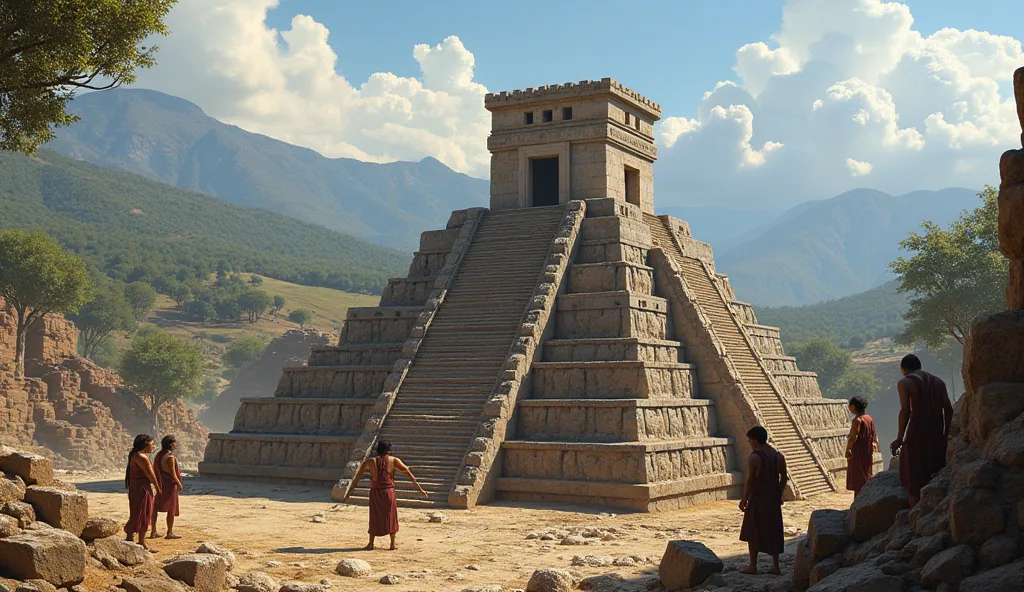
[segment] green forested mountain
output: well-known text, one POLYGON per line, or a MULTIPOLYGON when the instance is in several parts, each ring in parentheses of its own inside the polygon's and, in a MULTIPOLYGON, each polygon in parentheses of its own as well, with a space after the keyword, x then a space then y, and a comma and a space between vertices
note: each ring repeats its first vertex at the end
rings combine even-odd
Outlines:
MULTIPOLYGON (((733 246, 716 251, 716 268, 729 275, 739 299, 763 306, 794 306, 814 303, 860 293, 893 279, 887 265, 901 254, 899 243, 913 231, 919 231, 922 220, 929 220, 944 226, 957 217, 962 210, 975 208, 981 204, 974 190, 951 188, 938 191, 917 191, 901 196, 894 196, 868 189, 858 189, 830 199, 802 204, 785 213, 773 222, 750 232, 746 238, 733 246)), ((693 228, 694 235, 700 237, 699 228, 693 228)))
POLYGON ((242 207, 211 196, 189 192, 136 175, 64 158, 49 150, 40 150, 35 157, 0 152, 0 227, 45 231, 84 257, 88 264, 124 281, 205 278, 218 269, 248 271, 292 282, 357 292, 380 293, 389 277, 404 276, 410 255, 262 209, 242 207))
POLYGON ((909 309, 908 296, 897 292, 898 282, 892 281, 869 291, 838 299, 799 307, 757 307, 756 314, 759 322, 781 328, 781 337, 784 343, 805 342, 816 337, 823 337, 843 346, 856 345, 861 342, 893 336, 904 328, 903 314, 909 309))
POLYGON ((328 158, 312 151, 223 123, 205 114, 199 107, 187 101, 155 91, 136 89, 120 89, 78 95, 68 109, 82 118, 74 125, 56 130, 57 138, 48 145, 64 156, 135 173, 188 190, 217 196, 236 204, 259 207, 318 224, 383 245, 413 252, 422 231, 444 227, 452 210, 488 204, 489 182, 457 173, 431 157, 418 162, 369 163, 347 158, 328 158))

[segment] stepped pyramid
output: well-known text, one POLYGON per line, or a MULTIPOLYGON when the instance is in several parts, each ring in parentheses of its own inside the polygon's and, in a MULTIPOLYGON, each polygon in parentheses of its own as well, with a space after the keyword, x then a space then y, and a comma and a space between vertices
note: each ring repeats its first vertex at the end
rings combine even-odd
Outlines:
POLYGON ((368 482, 349 492, 354 471, 379 439, 389 439, 429 492, 426 500, 401 478, 397 493, 405 505, 468 507, 494 499, 572 503, 648 511, 735 497, 741 493, 749 427, 761 423, 788 459, 793 479, 791 497, 803 497, 839 490, 845 473, 846 402, 822 397, 814 373, 800 371, 783 350, 777 328, 759 325, 751 306, 736 299, 726 276, 716 273, 710 245, 694 240, 685 221, 655 215, 653 199, 654 125, 661 107, 609 78, 487 95, 485 105, 492 113, 491 207, 455 211, 445 229, 423 233, 407 278, 391 279, 377 307, 350 309, 338 345, 313 349, 306 366, 285 369, 274 397, 243 399, 230 434, 212 434, 200 471, 203 475, 332 483, 332 497, 366 501, 368 482))

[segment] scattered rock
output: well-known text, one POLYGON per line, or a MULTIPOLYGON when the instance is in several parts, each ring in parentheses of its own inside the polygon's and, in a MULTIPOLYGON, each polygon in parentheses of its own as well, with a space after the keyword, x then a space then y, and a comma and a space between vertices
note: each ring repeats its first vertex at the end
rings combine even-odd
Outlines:
POLYGON ((290 582, 285 584, 281 587, 279 592, 326 592, 326 588, 320 584, 297 582, 290 582))
POLYGON ((56 587, 49 583, 43 580, 30 580, 19 584, 16 588, 14 592, 58 592, 56 587))
POLYGON ((220 592, 224 585, 227 569, 227 562, 222 557, 211 554, 196 554, 181 555, 170 560, 164 565, 163 569, 169 576, 190 586, 197 592, 220 592))
POLYGON ((1024 560, 1020 560, 1013 563, 973 575, 963 580, 958 592, 988 592, 1018 590, 1024 590, 1024 560))
POLYGON ((464 567, 466 568, 464 569, 471 571, 480 571, 481 567, 477 565, 468 565, 464 567))
POLYGON ((540 538, 539 534, 535 532, 531 532, 526 535, 526 539, 529 540, 535 540, 540 538))
POLYGON ((122 527, 113 520, 106 518, 89 518, 86 522, 81 535, 82 540, 90 541, 113 536, 118 534, 122 527))
POLYGON ((231 551, 215 543, 205 542, 194 552, 198 554, 207 554, 219 556, 225 560, 228 570, 232 569, 236 560, 235 554, 231 551))
POLYGON ((809 519, 808 534, 809 545, 812 558, 818 560, 826 558, 842 552, 850 542, 847 520, 847 512, 837 510, 824 509, 813 511, 809 519))
POLYGON ((7 502, 14 501, 22 501, 24 498, 26 486, 23 480, 17 476, 10 477, 0 472, 0 505, 7 502))
POLYGON ((255 571, 251 571, 239 577, 239 581, 235 588, 238 592, 279 592, 280 586, 274 579, 264 572, 255 571))
POLYGON ((117 560, 121 564, 127 566, 134 566, 142 564, 150 560, 150 553, 140 545, 128 541, 118 536, 93 540, 92 547, 99 553, 109 556, 117 560))
POLYGON ((565 570, 555 569, 541 569, 533 572, 527 584, 527 592, 570 592, 576 587, 577 579, 569 572, 565 570))
POLYGON ((810 570, 808 579, 809 585, 813 586, 839 570, 842 566, 843 562, 841 553, 820 561, 813 565, 810 570))
POLYGON ((546 533, 540 536, 540 541, 551 541, 558 540, 558 539, 554 534, 550 533, 546 533))
POLYGON ((143 577, 133 577, 129 578, 124 578, 118 585, 119 588, 128 592, 185 592, 185 589, 177 582, 169 578, 143 577))
POLYGON ((402 582, 402 578, 397 575, 389 574, 383 576, 379 581, 380 584, 389 585, 394 585, 398 584, 402 582))
POLYGON ((624 579, 618 574, 612 573, 589 577, 582 580, 578 587, 581 590, 593 592, 617 592, 624 583, 624 579))
POLYGON ((84 542, 75 536, 65 531, 56 529, 26 532, 13 536, 0 539, 0 574, 20 580, 41 579, 61 588, 81 583, 84 578, 87 552, 84 542))
POLYGON ((447 521, 447 517, 444 513, 440 512, 435 512, 428 515, 428 521, 431 523, 443 523, 447 521))
POLYGON ((570 535, 562 539, 560 543, 561 545, 574 546, 582 545, 586 544, 586 539, 579 535, 570 535))
POLYGON ((1020 555, 1020 548, 1015 538, 1007 535, 998 535, 987 540, 982 546, 980 550, 980 560, 982 565, 986 568, 993 568, 1002 566, 1011 562, 1020 555))
POLYGON ((53 481, 53 464, 51 460, 39 455, 7 449, 6 454, 0 454, 0 471, 17 475, 28 485, 50 485, 53 481))
POLYGON ((888 530, 893 523, 898 512, 909 507, 909 500, 907 492, 901 485, 898 471, 888 470, 873 476, 865 485, 852 504, 848 514, 849 533, 855 541, 862 542, 888 530))
POLYGON ((637 563, 632 557, 626 556, 615 558, 612 563, 614 566, 625 567, 630 567, 636 565, 637 563))
POLYGON ((900 553, 903 559, 910 561, 912 566, 917 567, 922 567, 934 556, 946 548, 949 542, 949 534, 944 532, 933 535, 916 539, 907 544, 900 553))
POLYGON ((275 561, 268 561, 267 563, 267 567, 270 568, 278 568, 282 566, 281 562, 275 561))
POLYGON ((3 514, 16 518, 22 528, 35 521, 36 517, 34 509, 30 504, 22 502, 6 502, 0 510, 3 514))
POLYGON ((366 577, 372 574, 372 568, 368 562, 358 559, 348 558, 340 561, 336 568, 336 572, 340 575, 346 577, 366 577))
POLYGON ((240 581, 239 577, 229 572, 225 577, 225 588, 236 589, 240 581))
POLYGON ((461 591, 463 592, 503 592, 503 589, 501 585, 489 585, 485 586, 466 588, 461 591))
POLYGON ((319 514, 315 514, 312 518, 312 522, 315 523, 326 523, 326 515, 323 513, 317 513, 319 514))
POLYGON ((13 517, 5 515, 0 515, 0 539, 18 534, 20 531, 19 523, 17 519, 13 517))
POLYGON ((36 513, 37 518, 56 528, 63 529, 77 536, 81 535, 88 519, 88 500, 84 492, 62 490, 52 487, 35 486, 28 486, 24 500, 32 505, 36 513))
POLYGON ((801 592, 810 586, 810 571, 813 566, 813 560, 811 557, 807 538, 801 540, 798 544, 795 557, 792 579, 794 588, 797 592, 801 592))
POLYGON ((807 592, 904 592, 904 583, 901 577, 884 574, 878 566, 864 563, 859 565, 841 569, 822 580, 807 590, 807 592))
POLYGON ((921 584, 929 588, 936 587, 939 583, 944 582, 958 587, 962 580, 973 574, 975 563, 975 554, 968 545, 961 545, 941 552, 932 557, 923 568, 921 575, 921 584))
POLYGON ((952 493, 949 510, 949 525, 952 536, 954 542, 959 544, 966 543, 978 546, 982 544, 989 538, 1003 531, 1005 527, 1005 510, 1000 501, 991 491, 965 488, 952 493))
POLYGON ((659 575, 664 586, 668 590, 687 589, 696 587, 713 574, 723 572, 724 563, 711 550, 701 543, 694 541, 681 540, 669 542, 659 567, 659 575))

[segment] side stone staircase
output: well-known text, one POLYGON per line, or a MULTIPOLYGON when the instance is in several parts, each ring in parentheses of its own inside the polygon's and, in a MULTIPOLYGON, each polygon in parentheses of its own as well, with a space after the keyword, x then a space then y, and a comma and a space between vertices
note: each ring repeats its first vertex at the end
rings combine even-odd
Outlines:
POLYGON ((718 284, 718 280, 704 262, 695 257, 685 255, 678 245, 665 221, 647 213, 644 218, 656 245, 662 248, 678 268, 683 280, 696 299, 696 304, 710 322, 711 328, 739 376, 743 385, 756 404, 758 413, 769 431, 772 443, 786 456, 790 474, 801 496, 811 496, 836 490, 826 465, 801 433, 795 418, 787 407, 784 394, 775 383, 725 298, 718 284))
MULTIPOLYGON (((408 464, 428 494, 426 500, 404 476, 397 477, 396 495, 407 506, 445 505, 465 456, 473 440, 484 406, 494 389, 548 255, 555 231, 564 215, 564 206, 486 212, 445 298, 432 321, 376 439, 391 441, 394 454, 408 464)), ((367 503, 369 483, 366 479, 350 494, 352 502, 367 503)))

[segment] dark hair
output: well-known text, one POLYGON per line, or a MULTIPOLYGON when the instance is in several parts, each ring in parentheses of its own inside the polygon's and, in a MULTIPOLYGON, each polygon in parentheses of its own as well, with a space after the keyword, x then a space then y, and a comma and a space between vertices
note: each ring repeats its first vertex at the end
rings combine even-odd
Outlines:
POLYGON ((908 372, 913 372, 922 369, 922 364, 919 358, 913 354, 908 354, 901 360, 900 367, 908 372))
POLYGON ((861 414, 865 412, 868 405, 868 401, 864 397, 858 396, 854 396, 849 400, 849 404, 855 408, 857 412, 861 414))
POLYGON ((125 475, 125 487, 130 488, 130 472, 132 457, 144 450, 149 444, 153 442, 153 438, 146 434, 140 434, 135 437, 133 444, 133 447, 128 456, 128 460, 125 475))
POLYGON ((746 435, 754 440, 760 444, 766 444, 768 439, 768 433, 766 429, 759 425, 753 427, 748 431, 746 435))
POLYGON ((165 435, 161 442, 161 452, 170 451, 171 445, 176 442, 176 438, 172 435, 165 435))
POLYGON ((387 440, 380 440, 377 444, 376 451, 377 449, 377 456, 384 456, 390 453, 392 446, 391 442, 387 440))

